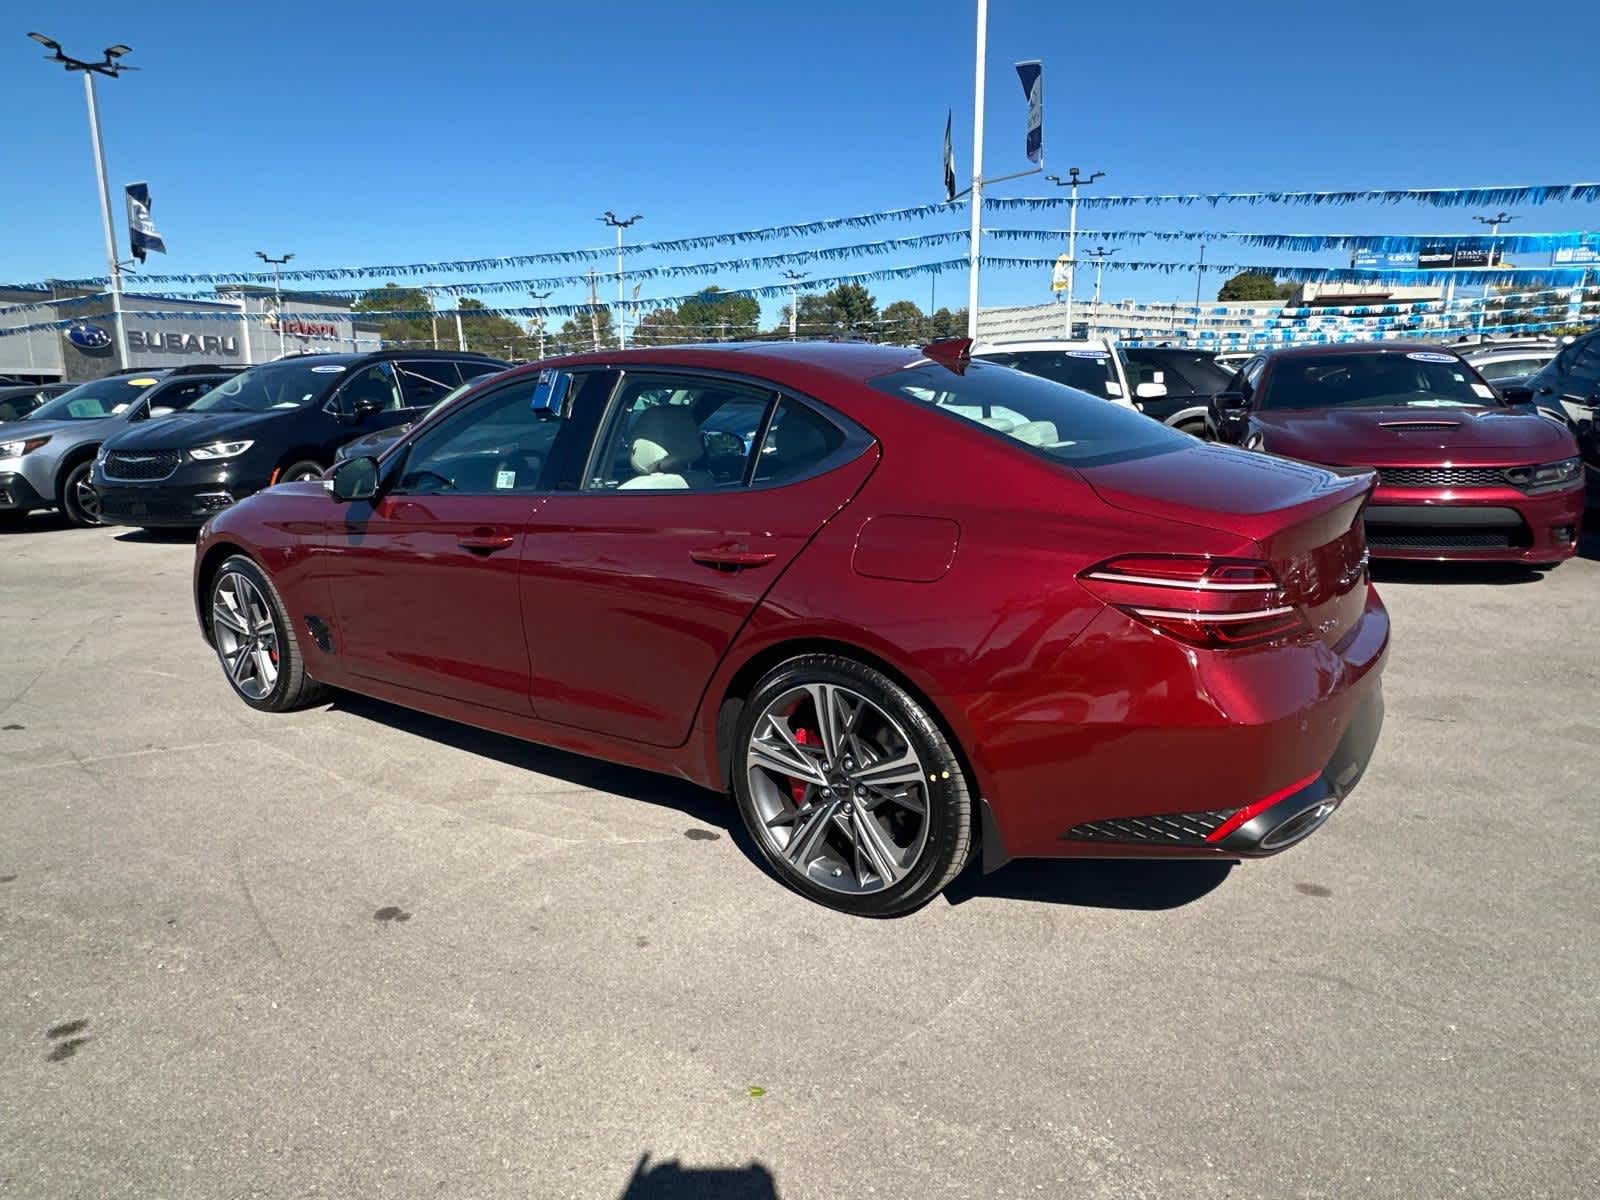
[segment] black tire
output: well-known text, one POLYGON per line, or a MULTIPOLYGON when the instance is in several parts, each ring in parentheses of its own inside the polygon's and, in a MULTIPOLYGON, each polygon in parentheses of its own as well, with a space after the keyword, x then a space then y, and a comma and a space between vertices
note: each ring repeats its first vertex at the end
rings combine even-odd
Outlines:
POLYGON ((313 480, 321 478, 325 468, 320 464, 312 460, 299 460, 285 467, 279 474, 277 482, 289 482, 301 480, 313 480))
POLYGON ((214 611, 225 582, 236 574, 248 581, 264 601, 272 623, 277 653, 277 677, 264 695, 251 695, 233 675, 224 650, 224 632, 218 629, 215 616, 208 614, 213 643, 226 678, 237 696, 251 707, 264 711, 285 712, 319 703, 328 690, 306 673, 304 659, 294 627, 282 598, 269 577, 249 558, 236 554, 225 560, 211 581, 209 599, 214 611))
POLYGON ((90 481, 92 476, 93 460, 84 460, 72 466, 62 478, 58 493, 58 504, 64 516, 74 525, 81 527, 94 527, 102 524, 98 497, 94 495, 90 481))
POLYGON ((1206 423, 1203 418, 1196 418, 1176 424, 1175 428, 1202 440, 1208 440, 1206 423))
POLYGON ((939 726, 919 702, 888 676, 851 658, 830 654, 808 654, 782 662, 761 679, 740 714, 731 759, 732 787, 743 821, 766 866, 787 886, 821 904, 855 915, 874 917, 898 916, 914 910, 936 897, 965 866, 973 849, 974 804, 962 764, 939 726), (931 778, 920 785, 926 800, 927 833, 919 854, 902 879, 879 890, 854 894, 833 890, 813 881, 783 857, 765 834, 750 783, 749 751, 756 724, 769 705, 800 685, 821 683, 845 687, 867 700, 898 724, 931 778))

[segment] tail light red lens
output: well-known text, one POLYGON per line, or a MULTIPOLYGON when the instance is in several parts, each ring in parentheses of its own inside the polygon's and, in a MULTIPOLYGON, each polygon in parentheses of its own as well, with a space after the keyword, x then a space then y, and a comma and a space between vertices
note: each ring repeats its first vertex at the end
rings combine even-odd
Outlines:
POLYGON ((1218 559, 1201 556, 1134 555, 1116 558, 1089 568, 1078 577, 1085 587, 1100 599, 1146 625, 1185 643, 1211 649, 1239 648, 1290 639, 1308 629, 1301 612, 1287 601, 1276 577, 1265 562, 1245 559, 1218 559))

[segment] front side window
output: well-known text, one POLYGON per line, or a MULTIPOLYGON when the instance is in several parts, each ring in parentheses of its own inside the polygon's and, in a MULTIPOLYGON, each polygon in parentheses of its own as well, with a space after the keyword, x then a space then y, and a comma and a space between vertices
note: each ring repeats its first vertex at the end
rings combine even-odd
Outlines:
POLYGON ((147 376, 116 376, 83 384, 60 395, 29 413, 26 419, 43 420, 96 420, 122 413, 138 400, 143 392, 158 382, 158 378, 147 376))
POLYGON ((975 360, 960 374, 933 363, 917 364, 868 381, 875 389, 971 422, 995 434, 1002 435, 1058 462, 1085 467, 1134 459, 1192 447, 1194 439, 1123 406, 1107 404, 1083 392, 1042 378, 975 360))
POLYGON ((472 403, 463 411, 442 419, 437 427, 421 434, 406 452, 393 493, 413 495, 493 495, 526 494, 538 491, 547 459, 562 424, 558 418, 533 411, 531 406, 537 378, 528 376, 472 403))
POLYGON ((1269 410, 1392 407, 1439 408, 1478 407, 1498 404, 1495 394, 1468 365, 1453 355, 1429 351, 1377 352, 1320 355, 1282 360, 1276 364, 1262 407, 1269 410))
POLYGON ((217 385, 190 406, 190 411, 245 412, 261 412, 292 409, 321 402, 345 376, 347 368, 341 364, 318 362, 309 363, 290 360, 251 368, 217 385))
POLYGON ((353 375, 338 393, 337 402, 340 413, 357 414, 395 411, 406 407, 394 369, 386 362, 380 362, 365 368, 353 375))
POLYGON ((767 390, 728 381, 685 376, 624 375, 602 436, 588 484, 588 490, 710 490, 741 486, 773 394, 767 390))
POLYGON ((221 380, 215 377, 199 377, 170 384, 151 395, 148 415, 161 415, 186 410, 197 400, 215 387, 221 380))
POLYGON ((1108 386, 1117 384, 1115 369, 1110 353, 1102 350, 1083 349, 1079 350, 1062 350, 995 352, 979 356, 982 360, 1013 368, 1103 398, 1120 397, 1120 387, 1108 386))

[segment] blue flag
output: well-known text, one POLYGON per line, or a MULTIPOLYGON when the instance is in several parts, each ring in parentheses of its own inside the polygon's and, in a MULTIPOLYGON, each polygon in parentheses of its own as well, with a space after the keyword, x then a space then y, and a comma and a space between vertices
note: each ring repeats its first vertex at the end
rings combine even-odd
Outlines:
POLYGON ((1026 135, 1026 157, 1035 164, 1042 164, 1042 116, 1043 110, 1042 87, 1042 62, 1038 60, 1028 60, 1015 64, 1028 104, 1026 135))
POLYGON ((139 182, 126 185, 127 216, 132 254, 141 263, 146 260, 147 252, 167 252, 164 242, 154 226, 151 216, 148 183, 139 182))

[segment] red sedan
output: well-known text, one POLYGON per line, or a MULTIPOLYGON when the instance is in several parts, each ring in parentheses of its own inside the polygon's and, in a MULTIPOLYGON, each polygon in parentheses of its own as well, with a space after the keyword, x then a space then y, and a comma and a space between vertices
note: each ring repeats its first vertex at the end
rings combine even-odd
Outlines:
POLYGON ((1248 448, 1331 466, 1377 469, 1378 487, 1364 518, 1373 557, 1517 562, 1550 567, 1576 554, 1584 502, 1584 474, 1577 441, 1565 425, 1539 415, 1530 405, 1510 406, 1458 354, 1433 346, 1393 342, 1284 349, 1252 358, 1214 403, 1208 420, 1215 436, 1248 448))
POLYGON ((1316 830, 1359 779, 1378 735, 1389 620, 1367 576, 1361 514, 1373 481, 1212 445, 1056 383, 968 358, 959 341, 915 351, 861 345, 773 343, 584 355, 504 373, 431 414, 379 458, 349 459, 327 481, 280 484, 214 517, 198 540, 194 582, 199 621, 237 695, 254 707, 279 711, 315 701, 326 687, 346 688, 508 734, 730 790, 761 854, 781 880, 813 899, 856 914, 902 913, 934 897, 976 852, 989 870, 1015 856, 1252 857, 1280 851, 1316 830))

